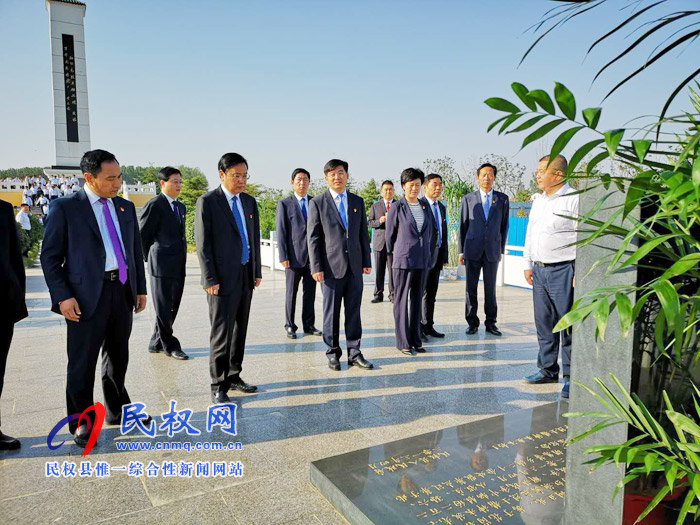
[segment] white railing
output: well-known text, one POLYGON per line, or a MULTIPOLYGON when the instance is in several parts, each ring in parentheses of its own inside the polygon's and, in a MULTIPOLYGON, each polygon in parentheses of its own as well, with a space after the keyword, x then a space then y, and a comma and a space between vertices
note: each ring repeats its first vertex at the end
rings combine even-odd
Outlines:
MULTIPOLYGON (((518 255, 511 255, 510 252, 522 252, 523 247, 506 245, 506 255, 503 256, 499 265, 496 282, 497 286, 514 286, 526 288, 531 288, 524 279, 523 270, 522 256, 518 255)), ((279 260, 279 256, 275 231, 270 231, 270 239, 261 239, 261 264, 273 270, 285 271, 279 260)), ((457 274, 464 277, 464 266, 459 266, 457 274)), ((372 261, 374 265, 374 257, 372 261)))
POLYGON ((144 184, 138 182, 135 184, 131 184, 123 183, 122 190, 123 198, 127 198, 129 194, 151 194, 155 196, 156 192, 156 183, 152 182, 144 184))
POLYGON ((8 192, 12 192, 21 191, 25 188, 25 184, 22 182, 18 182, 0 181, 0 191, 8 192))

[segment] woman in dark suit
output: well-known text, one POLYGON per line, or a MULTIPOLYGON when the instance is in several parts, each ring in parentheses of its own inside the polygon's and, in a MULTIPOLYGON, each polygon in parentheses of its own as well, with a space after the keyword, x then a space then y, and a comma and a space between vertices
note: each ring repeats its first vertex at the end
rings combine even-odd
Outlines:
POLYGON ((420 335, 421 304, 427 273, 430 267, 432 245, 435 241, 435 227, 429 210, 423 201, 418 198, 424 179, 424 174, 420 169, 408 168, 401 173, 401 184, 404 191, 404 198, 390 208, 386 222, 386 239, 387 253, 393 254, 392 268, 394 284, 394 302, 393 307, 397 344, 397 348, 406 355, 414 355, 418 352, 424 352, 420 335))

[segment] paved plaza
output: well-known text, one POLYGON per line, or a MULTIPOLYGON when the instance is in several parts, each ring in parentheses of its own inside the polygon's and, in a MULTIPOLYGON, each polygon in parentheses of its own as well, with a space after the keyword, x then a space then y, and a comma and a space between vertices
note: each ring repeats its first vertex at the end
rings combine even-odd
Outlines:
MULTIPOLYGON (((156 437, 156 441, 240 441, 242 451, 118 451, 114 440, 146 440, 142 434, 121 435, 119 426, 104 426, 94 449, 85 459, 64 428, 53 442, 68 441, 55 451, 47 448, 47 434, 65 415, 66 331, 62 318, 49 311, 50 299, 39 267, 30 269, 27 277, 29 318, 17 324, 9 356, 1 404, 2 430, 22 441, 21 451, 0 454, 0 523, 137 523, 338 524, 346 522, 309 482, 310 461, 507 412, 539 405, 558 399, 561 384, 525 385, 520 378, 534 371, 537 351, 530 290, 508 287, 498 289, 500 339, 480 330, 477 336, 464 335, 464 281, 441 283, 436 306, 436 329, 447 333, 445 340, 426 343, 427 353, 407 357, 395 349, 392 303, 372 304, 372 278, 366 277, 362 310, 364 356, 375 364, 375 370, 347 369, 344 339, 340 373, 328 369, 322 338, 307 336, 289 341, 284 332, 284 273, 263 269, 262 285, 254 293, 242 379, 261 388, 252 396, 230 392, 238 406, 238 434, 234 439, 216 431, 195 436, 156 437), (151 462, 240 461, 244 466, 243 477, 134 477, 114 470, 108 478, 46 478, 46 461, 106 461, 112 466, 126 466, 130 461, 151 462)), ((208 355, 209 320, 196 257, 189 255, 184 299, 174 330, 191 359, 183 362, 146 351, 155 317, 152 305, 134 318, 126 385, 133 401, 143 402, 159 424, 172 399, 179 409, 193 409, 192 425, 204 429, 210 401, 208 355)), ((316 297, 317 327, 322 328, 320 287, 316 297)), ((101 384, 96 382, 95 401, 102 401, 101 384)))

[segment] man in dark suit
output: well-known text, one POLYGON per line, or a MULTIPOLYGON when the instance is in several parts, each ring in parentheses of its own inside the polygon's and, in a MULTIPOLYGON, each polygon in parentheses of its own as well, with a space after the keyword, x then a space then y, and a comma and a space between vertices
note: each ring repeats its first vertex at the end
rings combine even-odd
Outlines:
POLYGON ((485 330, 498 337, 502 335, 496 325, 497 317, 497 306, 495 289, 498 264, 505 249, 508 232, 509 210, 509 200, 506 194, 493 190, 493 185, 497 172, 497 167, 487 163, 478 168, 476 177, 479 189, 464 196, 461 205, 458 248, 459 252, 459 264, 466 264, 466 286, 465 317, 468 324, 467 334, 476 334, 480 322, 477 313, 477 287, 480 274, 483 270, 485 301, 485 330))
POLYGON ((314 306, 316 287, 316 283, 311 276, 306 239, 309 203, 311 198, 308 194, 310 179, 309 172, 301 168, 296 168, 292 173, 291 183, 294 190, 293 194, 279 201, 276 214, 277 242, 280 261, 285 269, 286 286, 285 307, 285 328, 288 338, 295 339, 297 327, 295 320, 296 299, 299 285, 303 281, 302 322, 304 333, 311 335, 321 335, 320 331, 315 328, 315 317, 314 306))
POLYGON ((435 233, 436 237, 430 266, 427 273, 425 289, 422 302, 421 318, 421 337, 426 342, 428 336, 443 338, 444 334, 434 329, 434 312, 436 296, 439 284, 439 278, 444 264, 448 263, 448 236, 446 207, 438 200, 442 192, 442 177, 437 174, 429 174, 426 178, 423 187, 425 196, 424 201, 429 209, 436 228, 435 233))
POLYGON ((370 369, 374 366, 363 357, 360 348, 362 330, 360 313, 363 285, 363 274, 371 273, 371 264, 364 199, 346 190, 348 175, 348 162, 332 158, 324 167, 324 174, 329 190, 310 201, 307 234, 310 264, 313 278, 322 285, 324 318, 323 339, 327 346, 326 354, 329 360, 329 368, 336 371, 340 370, 339 358, 343 355, 339 344, 340 310, 344 303, 348 366, 370 369))
MULTIPOLYGON (((7 202, 0 200, 0 397, 2 393, 7 359, 14 331, 14 324, 28 316, 25 301, 26 283, 24 266, 19 242, 19 238, 12 205, 7 202)), ((5 435, 0 429, 0 450, 13 450, 21 447, 18 439, 5 435)))
POLYGON ((229 402, 227 391, 232 389, 247 393, 257 392, 257 387, 246 383, 240 376, 242 369, 248 323, 253 291, 261 282, 260 235, 259 217, 256 199, 243 192, 248 178, 248 165, 246 159, 237 153, 225 153, 217 165, 222 185, 204 194, 197 200, 195 220, 195 237, 201 272, 201 283, 207 294, 211 326, 210 339, 210 368, 212 400, 216 403, 229 402))
POLYGON ((185 205, 176 200, 181 190, 182 180, 180 171, 172 167, 164 167, 158 174, 161 193, 147 202, 142 211, 140 223, 143 252, 148 263, 151 285, 151 293, 156 316, 156 320, 148 350, 152 353, 161 353, 179 360, 187 360, 188 356, 183 352, 179 341, 173 334, 173 325, 178 312, 184 287, 187 252, 187 245, 185 237, 185 205))
POLYGON ((394 190, 393 181, 386 180, 382 183, 381 190, 382 199, 372 204, 369 212, 368 225, 374 230, 372 238, 372 246, 375 258, 376 283, 372 303, 379 303, 383 301, 384 283, 386 268, 389 268, 388 276, 389 282, 389 300, 393 303, 393 285, 392 256, 387 253, 385 238, 386 220, 386 215, 391 207, 394 203, 394 190))
MULTIPOLYGON (((45 229, 41 253, 42 270, 51 296, 52 310, 66 317, 68 362, 66 388, 68 414, 80 413, 93 404, 94 375, 99 353, 102 348, 102 380, 107 424, 118 424, 121 420, 122 406, 131 402, 124 384, 128 361, 128 342, 132 327, 133 312, 140 313, 146 307, 146 284, 141 240, 134 204, 118 196, 122 181, 120 167, 114 155, 104 150, 93 150, 85 153, 81 161, 81 168, 86 181, 84 188, 71 196, 54 200, 50 206, 50 218, 45 229)), ((77 419, 68 423, 78 445, 85 447, 89 433, 84 423, 77 429, 77 419)))

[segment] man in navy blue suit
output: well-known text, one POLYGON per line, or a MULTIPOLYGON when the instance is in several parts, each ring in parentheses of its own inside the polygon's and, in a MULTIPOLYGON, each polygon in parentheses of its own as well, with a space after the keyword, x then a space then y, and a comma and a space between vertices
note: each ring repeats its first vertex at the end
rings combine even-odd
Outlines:
POLYGON ((160 170, 158 175, 161 193, 147 202, 141 213, 140 228, 144 255, 148 263, 153 304, 156 315, 156 321, 148 349, 152 353, 161 353, 179 360, 190 359, 182 350, 180 342, 173 334, 173 325, 177 316, 184 288, 187 253, 187 245, 185 235, 185 222, 186 210, 185 205, 177 200, 181 190, 182 178, 179 169, 169 166, 160 170))
MULTIPOLYGON (((68 414, 80 413, 93 404, 94 375, 99 354, 102 349, 102 380, 107 424, 120 423, 122 406, 131 402, 124 384, 128 361, 128 342, 132 327, 133 312, 140 313, 146 307, 146 284, 141 239, 134 204, 116 195, 123 184, 120 167, 115 155, 103 150, 93 150, 85 153, 81 161, 81 168, 86 181, 84 188, 71 196, 54 200, 50 206, 50 218, 45 229, 41 253, 42 270, 51 296, 52 310, 66 318, 68 360, 66 392, 68 414)), ((88 432, 85 422, 77 429, 77 419, 68 423, 78 445, 83 447, 87 444, 88 432)), ((94 424, 93 415, 88 414, 94 424)))
MULTIPOLYGON (((20 243, 12 205, 8 202, 0 200, 0 397, 2 393, 7 359, 14 331, 14 324, 28 316, 25 300, 26 286, 25 270, 20 247, 20 243)), ((13 450, 21 447, 19 440, 4 434, 0 429, 0 450, 13 450)))
POLYGON ((307 234, 311 270, 313 278, 322 285, 324 318, 323 339, 327 346, 326 354, 329 360, 329 368, 339 372, 342 352, 339 345, 340 311, 343 304, 345 312, 345 327, 349 365, 371 370, 374 366, 363 357, 360 348, 362 330, 360 312, 363 287, 363 275, 371 272, 369 241, 364 203, 362 198, 346 190, 348 175, 348 162, 332 158, 323 168, 329 190, 310 201, 307 234))
POLYGON ((480 322, 477 312, 477 287, 480 275, 483 271, 485 303, 485 330, 498 337, 502 335, 496 324, 497 320, 497 306, 495 289, 498 266, 507 242, 509 214, 509 200, 506 194, 492 190, 498 168, 486 162, 478 168, 476 177, 479 188, 475 191, 464 196, 461 205, 458 246, 459 252, 459 264, 466 264, 466 286, 465 317, 468 324, 467 334, 476 334, 480 322))
POLYGON ((201 284, 207 294, 211 326, 210 337, 210 362, 211 394, 213 403, 226 403, 230 401, 227 393, 230 388, 245 393, 257 392, 257 386, 246 383, 241 377, 249 317, 253 291, 261 283, 260 228, 258 208, 256 199, 244 192, 248 178, 248 163, 242 155, 231 152, 223 155, 219 160, 218 169, 221 185, 199 197, 196 204, 195 221, 195 238, 201 273, 201 284))
POLYGON ((310 175, 308 171, 301 168, 293 170, 291 183, 294 189, 293 194, 279 201, 276 214, 277 242, 280 261, 285 269, 286 286, 285 307, 285 328, 288 338, 295 339, 297 327, 295 320, 296 299, 299 285, 303 281, 302 322, 304 333, 311 335, 321 335, 320 331, 315 328, 315 316, 314 307, 316 284, 311 275, 309 263, 307 240, 307 227, 309 203, 311 198, 308 194, 310 175))

